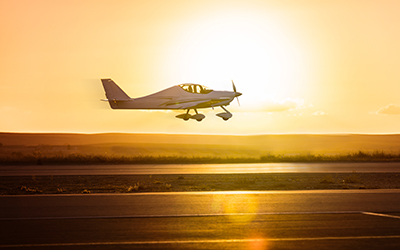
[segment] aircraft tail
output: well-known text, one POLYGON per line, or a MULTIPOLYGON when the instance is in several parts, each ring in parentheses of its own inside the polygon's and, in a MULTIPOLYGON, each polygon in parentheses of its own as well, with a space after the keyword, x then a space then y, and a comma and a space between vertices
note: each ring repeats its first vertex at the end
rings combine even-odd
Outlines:
POLYGON ((111 108, 115 109, 122 108, 117 104, 120 102, 131 100, 131 99, 112 79, 101 79, 105 92, 105 94, 108 100, 104 101, 108 101, 111 107, 111 108))
POLYGON ((106 95, 106 96, 110 101, 112 100, 119 101, 117 100, 125 101, 131 99, 113 80, 109 79, 101 79, 106 95))

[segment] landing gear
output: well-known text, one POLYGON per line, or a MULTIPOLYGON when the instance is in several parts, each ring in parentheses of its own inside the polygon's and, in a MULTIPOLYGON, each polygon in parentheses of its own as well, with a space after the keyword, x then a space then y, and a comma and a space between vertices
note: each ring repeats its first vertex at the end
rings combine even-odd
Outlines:
POLYGON ((197 109, 194 109, 196 114, 194 115, 189 114, 190 109, 189 108, 185 114, 183 114, 177 115, 176 118, 183 119, 184 121, 188 121, 190 119, 194 119, 198 121, 198 122, 202 121, 205 117, 205 115, 201 114, 200 115, 197 111, 197 109))
POLYGON ((205 117, 205 115, 201 114, 198 113, 196 109, 194 109, 196 113, 196 115, 192 115, 191 118, 192 119, 194 119, 198 121, 198 122, 202 121, 205 117))
POLYGON ((190 111, 188 108, 187 113, 178 115, 177 114, 176 118, 183 119, 185 121, 187 121, 193 116, 189 114, 189 110, 190 111))
MULTIPOLYGON (((189 108, 186 113, 177 115, 176 118, 183 119, 184 121, 188 121, 189 119, 193 119, 199 122, 201 122, 205 117, 205 115, 203 114, 199 114, 196 108, 195 110, 194 108, 195 114, 192 114, 194 115, 189 114, 190 110, 189 108)), ((219 113, 215 115, 219 117, 221 118, 225 121, 228 121, 233 115, 223 106, 219 106, 226 112, 219 113)))
POLYGON ((222 105, 221 108, 225 111, 227 112, 225 112, 216 114, 216 116, 220 117, 225 121, 229 120, 233 115, 225 108, 222 105))

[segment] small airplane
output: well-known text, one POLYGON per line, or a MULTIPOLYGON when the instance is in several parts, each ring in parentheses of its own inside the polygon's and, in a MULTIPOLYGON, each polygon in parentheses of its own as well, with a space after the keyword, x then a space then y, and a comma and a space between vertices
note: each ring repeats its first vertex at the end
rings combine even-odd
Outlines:
MULTIPOLYGON (((162 109, 169 110, 186 110, 188 111, 175 117, 186 121, 190 119, 194 119, 200 122, 205 118, 205 115, 198 113, 197 109, 220 107, 226 112, 215 114, 219 117, 226 121, 232 117, 232 114, 224 107, 229 105, 232 100, 242 95, 242 93, 237 92, 233 80, 232 81, 233 91, 215 91, 204 86, 197 84, 188 83, 177 85, 144 97, 136 98, 130 98, 112 79, 101 79, 107 99, 102 99, 102 101, 107 101, 112 109, 145 109, 158 110, 162 109), (195 114, 188 114, 192 108, 195 112, 195 114)), ((237 98, 239 106, 240 104, 237 98)))

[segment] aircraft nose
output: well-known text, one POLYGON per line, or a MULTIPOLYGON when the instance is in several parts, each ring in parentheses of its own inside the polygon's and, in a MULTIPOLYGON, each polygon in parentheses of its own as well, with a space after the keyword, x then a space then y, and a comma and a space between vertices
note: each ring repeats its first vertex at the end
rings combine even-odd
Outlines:
POLYGON ((241 96, 243 94, 239 92, 235 92, 235 97, 241 96))

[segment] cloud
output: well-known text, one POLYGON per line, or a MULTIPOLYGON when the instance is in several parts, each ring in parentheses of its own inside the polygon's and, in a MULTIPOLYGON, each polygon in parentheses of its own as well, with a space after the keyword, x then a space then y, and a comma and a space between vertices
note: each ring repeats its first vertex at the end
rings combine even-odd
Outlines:
POLYGON ((270 113, 277 112, 293 111, 312 107, 312 104, 305 104, 304 100, 300 98, 290 98, 278 99, 272 98, 268 99, 258 98, 252 98, 252 100, 245 101, 241 102, 242 106, 239 108, 233 110, 236 112, 266 112, 270 113))
POLYGON ((304 101, 303 99, 297 98, 285 98, 287 99, 279 100, 270 100, 264 103, 260 107, 261 111, 270 112, 279 112, 297 109, 300 109, 305 108, 304 101))
POLYGON ((312 113, 312 115, 317 116, 325 115, 326 113, 322 111, 314 111, 316 112, 312 113))
POLYGON ((380 108, 376 113, 376 114, 391 115, 400 115, 400 105, 392 104, 390 104, 385 107, 380 108))

